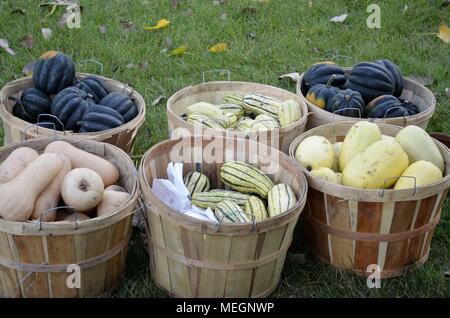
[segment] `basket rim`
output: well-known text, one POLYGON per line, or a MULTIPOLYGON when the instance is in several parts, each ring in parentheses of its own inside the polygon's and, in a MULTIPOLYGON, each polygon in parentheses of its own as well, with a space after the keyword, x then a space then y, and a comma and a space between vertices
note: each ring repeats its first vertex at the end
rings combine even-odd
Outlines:
MULTIPOLYGON (((129 131, 140 127, 145 120, 146 108, 145 100, 141 94, 126 84, 104 76, 90 73, 76 72, 76 80, 91 76, 94 76, 99 78, 111 85, 118 87, 128 92, 135 99, 135 103, 139 111, 137 116, 128 122, 118 127, 98 132, 80 133, 76 133, 56 130, 43 127, 39 127, 39 130, 45 132, 43 134, 29 130, 26 133, 30 135, 41 136, 55 135, 67 137, 73 136, 91 139, 105 135, 114 135, 124 131, 129 131)), ((16 85, 22 84, 29 82, 31 85, 33 82, 32 77, 21 77, 5 84, 0 91, 0 116, 3 122, 12 123, 17 126, 18 126, 22 132, 31 127, 35 127, 37 125, 25 121, 11 114, 6 108, 6 106, 3 101, 7 99, 10 95, 5 92, 16 85)))
MULTIPOLYGON (((435 112, 436 106, 436 99, 432 91, 425 86, 418 82, 408 77, 403 76, 403 80, 418 86, 426 92, 432 99, 431 106, 423 111, 413 115, 404 117, 382 118, 374 118, 373 121, 377 123, 389 123, 390 121, 397 120, 404 118, 412 120, 419 119, 427 115, 431 115, 435 112)), ((339 121, 357 121, 366 119, 368 118, 356 118, 334 114, 327 111, 318 107, 307 99, 303 94, 301 90, 301 85, 302 85, 305 72, 302 72, 295 86, 296 90, 296 95, 300 96, 308 106, 308 110, 313 114, 315 113, 323 115, 329 115, 334 117, 336 122, 339 121)), ((348 67, 342 67, 346 73, 350 72, 354 68, 348 67)))
MULTIPOLYGON (((145 171, 144 165, 151 153, 155 150, 173 143, 179 142, 181 139, 185 140, 189 139, 193 140, 201 138, 213 138, 223 140, 233 139, 215 135, 213 136, 193 136, 176 139, 168 139, 161 141, 150 148, 144 155, 141 161, 139 169, 139 177, 143 200, 145 199, 145 192, 148 192, 152 200, 157 200, 159 205, 166 207, 166 215, 171 218, 181 221, 185 224, 201 228, 209 234, 213 234, 220 235, 245 233, 246 234, 255 234, 271 228, 273 223, 280 223, 294 218, 297 214, 301 214, 306 203, 308 187, 307 179, 299 167, 294 164, 289 156, 277 149, 260 143, 259 146, 268 147, 273 151, 277 151, 279 156, 280 154, 286 162, 291 164, 298 169, 300 178, 299 182, 302 193, 295 206, 279 215, 255 223, 255 230, 252 231, 253 223, 238 224, 230 223, 224 223, 220 224, 220 230, 218 230, 215 223, 199 220, 185 215, 165 205, 154 193, 148 181, 145 171)), ((248 140, 251 144, 256 142, 248 140)), ((151 202, 147 203, 151 205, 151 202)))
MULTIPOLYGON (((343 121, 315 127, 297 137, 291 144, 289 151, 289 155, 294 162, 304 173, 308 181, 308 185, 314 189, 325 193, 350 200, 374 202, 402 201, 417 200, 431 196, 430 193, 438 193, 439 191, 450 187, 450 153, 448 148, 438 140, 432 138, 435 143, 441 152, 446 152, 448 157, 444 157, 446 169, 445 170, 446 174, 441 180, 425 186, 417 187, 417 192, 412 194, 410 189, 394 190, 396 189, 360 189, 330 182, 312 174, 295 159, 295 152, 301 141, 310 136, 315 135, 321 136, 321 131, 330 128, 343 127, 348 129, 356 123, 353 121, 343 121)), ((393 129, 398 132, 405 127, 382 123, 375 122, 382 130, 382 134, 386 134, 382 129, 393 129)))
MULTIPOLYGON (((73 222, 41 222, 42 228, 38 229, 39 222, 35 220, 32 221, 28 220, 24 222, 8 221, 0 217, 0 232, 4 232, 21 235, 45 235, 49 233, 57 235, 65 235, 88 232, 102 228, 118 222, 129 215, 131 213, 122 213, 132 208, 134 214, 140 193, 137 172, 134 175, 133 189, 129 192, 130 196, 128 202, 123 206, 108 214, 87 220, 79 221, 76 230, 73 222)), ((0 148, 0 152, 13 150, 19 147, 27 147, 36 142, 41 142, 66 141, 70 143, 83 143, 87 144, 91 143, 100 143, 105 147, 109 147, 120 154, 121 160, 125 160, 129 164, 136 170, 131 158, 121 149, 114 145, 94 140, 78 139, 71 137, 58 137, 54 138, 44 137, 39 137, 21 142, 4 146, 0 148)), ((140 205, 139 209, 143 208, 140 205)))
MULTIPOLYGON (((194 128, 194 125, 184 120, 173 111, 172 106, 178 98, 179 96, 188 91, 194 89, 198 89, 202 87, 228 84, 237 85, 256 85, 267 88, 274 89, 287 93, 291 94, 294 98, 299 98, 299 97, 296 93, 274 86, 266 84, 252 82, 238 81, 211 81, 187 86, 177 91, 168 98, 167 103, 167 114, 179 123, 182 123, 190 128, 194 128)), ((287 127, 283 127, 272 129, 280 131, 281 133, 285 133, 295 129, 297 127, 306 125, 307 119, 309 112, 308 108, 304 100, 300 98, 300 106, 302 114, 300 119, 287 127)), ((247 132, 241 132, 227 129, 226 131, 234 136, 245 138, 244 137, 250 134, 247 132)), ((224 133, 224 131, 211 129, 211 131, 219 133, 224 133)))

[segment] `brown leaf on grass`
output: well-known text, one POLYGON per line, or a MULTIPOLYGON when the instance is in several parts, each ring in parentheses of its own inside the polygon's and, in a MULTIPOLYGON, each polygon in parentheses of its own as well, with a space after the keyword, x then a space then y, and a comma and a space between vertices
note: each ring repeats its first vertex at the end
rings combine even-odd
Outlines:
POLYGON ((414 75, 410 76, 407 76, 411 79, 418 82, 423 85, 425 86, 429 86, 433 84, 434 83, 434 79, 430 76, 414 75))
POLYGON ((443 24, 441 24, 439 28, 439 32, 437 35, 442 41, 446 43, 450 43, 450 29, 447 25, 443 24))
POLYGON ((300 78, 300 74, 297 72, 292 72, 294 73, 289 73, 278 76, 278 80, 288 79, 294 82, 298 82, 300 78))
POLYGON ((450 0, 444 0, 441 5, 441 8, 445 8, 450 5, 450 0))
POLYGON ((13 50, 9 47, 9 43, 8 40, 4 39, 0 39, 0 47, 4 49, 7 53, 13 56, 17 55, 16 54, 14 50, 13 50))
POLYGON ((187 9, 186 12, 187 17, 188 16, 192 16, 193 14, 193 10, 191 9, 187 9))
POLYGON ((25 76, 32 76, 34 68, 35 68, 36 60, 28 63, 23 67, 22 72, 25 76))
POLYGON ((173 9, 176 9, 178 6, 180 2, 180 0, 171 0, 170 2, 173 9))
POLYGON ((139 63, 139 69, 144 70, 144 69, 148 69, 149 68, 149 64, 148 61, 143 61, 139 63))
POLYGON ((15 8, 10 11, 11 14, 24 15, 26 14, 26 10, 21 8, 15 8))
POLYGON ((252 31, 248 31, 246 34, 247 41, 248 40, 252 40, 256 39, 256 32, 252 31))
POLYGON ((255 15, 257 13, 257 9, 253 7, 244 7, 241 11, 242 14, 247 15, 255 15))
POLYGON ((134 27, 134 23, 132 21, 126 20, 121 20, 119 23, 120 27, 125 30, 128 30, 134 27))
POLYGON ((126 67, 127 69, 131 69, 136 67, 135 64, 131 63, 127 64, 126 67))
POLYGON ((101 34, 105 34, 107 30, 107 29, 106 25, 100 25, 99 27, 99 31, 101 34))
POLYGON ((24 47, 28 49, 31 49, 33 46, 33 36, 30 34, 28 34, 23 37, 22 36, 21 42, 24 47))
POLYGON ((343 15, 335 16, 329 20, 332 22, 341 23, 345 21, 348 16, 347 14, 341 14, 343 15))

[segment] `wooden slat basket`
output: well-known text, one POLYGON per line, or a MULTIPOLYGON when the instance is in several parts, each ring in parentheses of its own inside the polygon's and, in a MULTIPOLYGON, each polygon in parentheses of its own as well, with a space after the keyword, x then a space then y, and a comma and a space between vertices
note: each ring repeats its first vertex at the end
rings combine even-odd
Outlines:
MULTIPOLYGON (((401 97, 413 103, 418 106, 420 113, 410 116, 391 118, 386 118, 374 119, 374 121, 382 123, 400 126, 415 125, 425 129, 434 113, 436 105, 436 100, 434 95, 428 88, 414 80, 404 77, 403 82, 404 87, 401 97)), ((307 92, 303 84, 303 74, 302 74, 296 85, 296 94, 301 97, 307 105, 310 115, 308 119, 307 128, 308 129, 335 122, 350 121, 356 122, 362 119, 358 118, 354 118, 331 113, 318 107, 305 98, 307 92)), ((345 68, 346 74, 351 74, 351 68, 345 68)))
POLYGON ((177 297, 267 297, 278 287, 287 252, 293 238, 293 231, 306 200, 307 183, 303 174, 287 155, 273 148, 247 140, 214 136, 204 136, 165 141, 158 144, 149 150, 143 158, 139 172, 139 178, 143 196, 148 227, 147 231, 151 271, 154 281, 170 295, 177 297), (219 173, 224 158, 218 153, 225 153, 225 158, 255 163, 265 172, 274 172, 270 175, 275 182, 283 182, 291 185, 297 197, 298 201, 294 208, 273 218, 253 224, 216 224, 197 220, 169 208, 160 201, 151 190, 152 181, 157 178, 167 178, 166 171, 168 162, 184 161, 184 174, 198 168, 211 179, 211 189, 223 187, 219 173), (211 147, 217 147, 213 160, 208 160, 211 147), (255 146, 264 150, 265 155, 254 152, 255 146), (181 159, 175 159, 182 153, 181 159))
MULTIPOLYGON (((31 124, 12 115, 14 102, 8 98, 12 96, 19 99, 22 92, 26 89, 33 86, 33 81, 31 77, 26 77, 15 80, 6 84, 0 91, 0 117, 3 123, 4 133, 4 144, 7 145, 29 139, 48 136, 52 137, 56 136, 61 137, 67 136, 79 139, 84 139, 100 141, 115 145, 129 154, 132 154, 133 145, 138 131, 145 119, 146 106, 143 97, 137 92, 128 86, 115 80, 103 77, 99 75, 95 75, 103 80, 106 87, 110 92, 114 91, 123 92, 129 94, 138 108, 139 112, 137 116, 127 123, 119 127, 100 132, 82 133, 73 133, 69 131, 57 131, 31 124)), ((92 76, 92 74, 82 73, 77 73, 76 77, 78 80, 88 76, 92 76)), ((50 119, 43 116, 40 120, 44 122, 50 119)))
MULTIPOLYGON (((95 141, 57 138, 69 142, 79 148, 104 158, 113 163, 120 171, 119 184, 130 193, 130 199, 125 205, 110 214, 80 222, 13 222, 0 219, 0 297, 36 297, 40 298, 55 297, 102 297, 109 296, 119 284, 124 271, 129 239, 132 231, 132 214, 136 209, 139 195, 136 169, 127 155, 120 149, 112 145, 95 141), (69 288, 66 281, 77 282, 69 276, 75 273, 70 264, 78 264, 80 288, 69 288)), ((54 138, 40 138, 0 148, 0 163, 17 147, 30 147, 41 153, 54 138)))
POLYGON ((276 129, 259 134, 234 131, 229 131, 225 132, 216 130, 201 131, 202 134, 210 134, 229 137, 249 138, 269 145, 288 153, 289 146, 293 140, 305 130, 308 114, 308 110, 303 100, 295 94, 285 90, 272 86, 256 83, 232 81, 217 81, 213 82, 208 82, 193 86, 188 86, 177 92, 168 99, 167 104, 167 112, 169 132, 169 138, 177 138, 181 136, 194 136, 194 125, 184 120, 181 115, 187 111, 187 107, 195 103, 203 101, 215 104, 219 104, 225 96, 232 93, 243 94, 251 92, 258 93, 283 100, 294 100, 300 105, 302 114, 301 119, 289 126, 284 128, 276 129))
MULTIPOLYGON (((442 207, 450 185, 450 150, 441 143, 434 140, 443 156, 446 164, 444 179, 430 185, 414 189, 396 190, 391 189, 381 190, 370 190, 353 188, 328 182, 318 177, 314 176, 298 163, 305 174, 309 183, 308 196, 304 216, 306 233, 313 252, 323 261, 339 268, 350 270, 359 275, 366 276, 372 274, 367 269, 371 263, 379 266, 381 277, 385 278, 399 276, 425 263, 428 258, 431 242, 435 228, 440 219, 442 207)), ((342 141, 354 122, 339 122, 311 129, 297 138, 290 147, 290 156, 295 159, 295 149, 305 138, 315 135, 324 136, 332 142, 342 141)), ((402 127, 378 123, 381 133, 394 137, 402 127)))

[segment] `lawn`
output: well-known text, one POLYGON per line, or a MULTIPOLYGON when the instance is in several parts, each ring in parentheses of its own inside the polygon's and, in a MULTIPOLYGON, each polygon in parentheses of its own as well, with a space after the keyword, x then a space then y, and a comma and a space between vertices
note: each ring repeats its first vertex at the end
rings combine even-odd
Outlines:
MULTIPOLYGON (((26 0, 10 1, 0 0, 0 37, 8 40, 16 55, 12 57, 0 48, 0 86, 22 75, 23 66, 48 50, 60 50, 73 57, 77 63, 87 59, 95 59, 103 64, 103 75, 129 84, 143 95, 147 103, 147 118, 139 134, 134 152, 135 156, 142 155, 150 146, 168 137, 164 102, 152 106, 153 101, 162 95, 168 97, 183 87, 201 82, 203 71, 215 69, 230 69, 232 79, 272 84, 294 92, 294 84, 276 79, 280 74, 304 70, 313 63, 322 60, 332 60, 342 65, 352 65, 361 61, 388 58, 397 63, 405 75, 423 78, 436 95, 438 108, 427 130, 450 134, 449 101, 444 88, 449 87, 450 47, 435 35, 441 22, 450 25, 450 6, 442 5, 445 0, 379 1, 381 9, 381 29, 370 29, 365 25, 368 14, 365 7, 374 1, 269 0, 265 1, 238 0, 218 1, 206 0, 82 1, 81 29, 62 28, 57 24, 64 11, 61 7, 48 17, 49 8, 37 8, 40 1, 26 0), (171 26, 157 31, 145 31, 144 26, 152 25, 162 18, 170 20, 171 26), (219 42, 227 42, 230 48, 222 53, 210 53, 207 48, 219 42), (183 45, 188 48, 184 56, 170 57, 168 52, 183 45), (32 48, 24 48, 21 38, 30 33, 34 39, 32 48), (329 22, 330 18, 347 12, 348 18, 342 23, 329 22), (50 39, 43 39, 41 28, 51 28, 54 34, 50 39)), ((288 257, 280 287, 272 296, 279 297, 450 297, 450 279, 443 274, 450 269, 450 208, 448 199, 434 237, 429 261, 422 268, 402 278, 385 280, 380 289, 368 289, 365 280, 322 264, 312 256, 300 234, 290 251, 296 255, 288 257), (304 262, 298 254, 305 254, 304 262)), ((135 233, 131 243, 125 278, 114 296, 121 297, 163 297, 164 295, 150 280, 147 257, 140 234, 135 233)), ((101 68, 95 63, 78 64, 78 71, 99 73, 101 68)), ((207 75, 207 80, 225 78, 215 73, 207 75)))

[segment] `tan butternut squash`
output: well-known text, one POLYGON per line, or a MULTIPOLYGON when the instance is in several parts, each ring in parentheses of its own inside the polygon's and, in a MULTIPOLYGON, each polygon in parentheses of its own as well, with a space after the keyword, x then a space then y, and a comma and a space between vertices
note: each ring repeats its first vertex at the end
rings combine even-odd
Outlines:
POLYGON ((118 185, 112 185, 107 187, 106 186, 105 191, 113 191, 122 192, 126 192, 126 190, 122 187, 118 185))
POLYGON ((97 217, 111 213, 115 211, 121 207, 125 204, 126 204, 129 199, 129 194, 125 192, 111 191, 105 191, 103 195, 103 198, 101 202, 97 207, 97 217))
POLYGON ((98 205, 103 198, 104 186, 102 179, 95 171, 85 168, 78 168, 69 172, 64 179, 61 188, 61 194, 65 203, 76 210, 81 212, 88 211, 98 205))
POLYGON ((117 182, 119 178, 119 170, 111 163, 105 159, 87 152, 75 147, 68 143, 63 141, 56 141, 51 143, 46 147, 45 152, 48 153, 61 153, 67 156, 71 162, 72 167, 73 169, 80 168, 86 168, 95 171, 102 179, 105 186, 111 185, 117 182))
MULTIPOLYGON (((61 159, 63 163, 63 166, 59 174, 55 177, 51 183, 38 197, 35 203, 33 211, 31 218, 33 220, 37 220, 41 218, 41 213, 45 211, 58 207, 59 202, 61 197, 61 188, 63 181, 65 177, 71 170, 71 164, 69 159, 65 155, 59 154, 58 155, 61 159)), ((53 222, 56 217, 56 211, 52 211, 46 213, 42 215, 42 222, 53 222)))
POLYGON ((90 219, 90 217, 83 213, 76 212, 78 213, 69 213, 62 218, 57 220, 56 222, 73 222, 77 221, 78 222, 85 221, 90 219))
POLYGON ((21 147, 14 150, 0 166, 0 184, 6 183, 10 181, 20 174, 30 163, 36 159, 39 155, 35 150, 27 147, 21 147))
POLYGON ((0 216, 4 219, 10 221, 24 221, 28 220, 32 213, 36 199, 49 185, 52 181, 60 172, 63 166, 63 162, 59 156, 55 154, 43 154, 30 163, 16 178, 7 183, 0 185, 0 192, 1 196, 0 205, 0 216))

